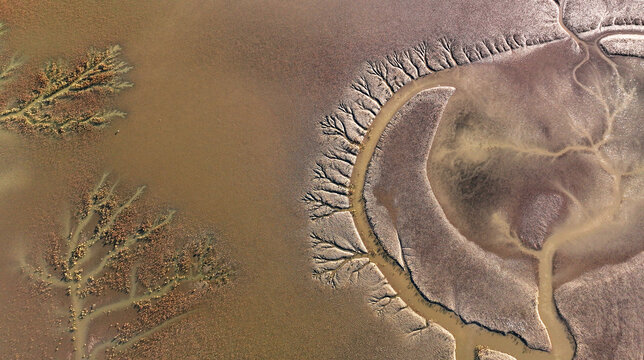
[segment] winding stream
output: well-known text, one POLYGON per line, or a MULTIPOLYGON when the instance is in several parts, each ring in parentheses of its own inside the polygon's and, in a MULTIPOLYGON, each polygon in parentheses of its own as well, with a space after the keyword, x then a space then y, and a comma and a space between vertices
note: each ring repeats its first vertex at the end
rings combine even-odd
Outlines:
MULTIPOLYGON (((554 302, 552 281, 553 257, 557 249, 565 242, 594 229, 609 217, 619 204, 610 207, 605 211, 589 220, 573 231, 567 231, 554 234, 540 251, 522 250, 538 259, 539 314, 547 329, 552 345, 552 352, 546 352, 530 349, 517 337, 494 332, 475 324, 465 324, 460 317, 439 304, 428 302, 413 284, 408 273, 403 270, 386 253, 376 238, 367 219, 363 194, 367 169, 383 131, 399 109, 420 91, 439 86, 454 86, 458 93, 461 68, 456 67, 414 80, 397 91, 384 105, 373 121, 361 145, 351 176, 350 208, 356 228, 368 251, 370 260, 375 263, 398 294, 414 311, 428 320, 437 323, 453 334, 456 341, 456 360, 473 359, 475 346, 482 345, 511 355, 521 359, 549 359, 564 360, 573 359, 575 352, 575 344, 563 320, 559 315, 554 302)), ((593 56, 598 56, 616 71, 616 65, 599 48, 598 42, 608 35, 638 33, 631 31, 608 31, 584 41, 564 26, 560 14, 559 23, 571 37, 562 41, 573 40, 583 52, 583 59, 575 66, 572 76, 573 81, 582 88, 587 88, 577 78, 576 71, 593 56)), ((604 168, 614 178, 618 187, 619 179, 617 174, 609 168, 604 168)))

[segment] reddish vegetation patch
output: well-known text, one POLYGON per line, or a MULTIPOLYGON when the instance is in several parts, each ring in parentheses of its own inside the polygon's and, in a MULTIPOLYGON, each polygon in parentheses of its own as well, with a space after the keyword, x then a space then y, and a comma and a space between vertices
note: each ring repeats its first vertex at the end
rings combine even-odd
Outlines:
POLYGON ((31 261, 23 261, 23 270, 50 299, 66 299, 69 312, 66 332, 70 334, 73 346, 72 352, 75 359, 94 358, 106 352, 118 353, 137 346, 138 342, 179 320, 205 298, 211 290, 228 281, 232 269, 216 250, 214 235, 208 234, 196 236, 172 230, 168 227, 173 220, 175 211, 171 210, 154 217, 150 216, 148 207, 138 201, 145 187, 139 187, 131 196, 123 197, 115 192, 116 185, 108 183, 105 175, 96 187, 85 195, 74 219, 76 223, 62 234, 51 232, 45 238, 51 245, 45 256, 45 265, 32 265, 31 261), (108 327, 104 326, 105 322, 96 320, 107 318, 121 320, 108 327))
POLYGON ((24 75, 20 77, 27 84, 14 84, 10 89, 5 86, 11 83, 22 64, 18 58, 14 57, 6 59, 0 68, 0 89, 4 87, 1 99, 3 108, 0 112, 0 124, 8 128, 28 134, 39 133, 58 135, 106 127, 113 119, 125 117, 125 113, 115 109, 107 109, 111 96, 133 85, 122 77, 132 68, 120 59, 120 47, 116 45, 102 51, 92 50, 73 67, 61 61, 51 61, 30 77, 24 75), (7 89, 16 91, 8 94, 7 89))

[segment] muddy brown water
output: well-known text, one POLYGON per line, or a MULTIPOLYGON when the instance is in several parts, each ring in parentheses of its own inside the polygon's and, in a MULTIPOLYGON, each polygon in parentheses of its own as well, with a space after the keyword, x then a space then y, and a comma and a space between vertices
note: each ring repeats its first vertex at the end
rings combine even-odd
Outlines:
MULTIPOLYGON (((490 239, 478 245, 501 256, 511 257, 518 252, 529 254, 538 259, 539 314, 547 329, 552 345, 552 352, 536 351, 528 348, 512 336, 506 336, 488 331, 476 325, 463 323, 455 314, 446 311, 441 306, 428 302, 416 288, 408 285, 412 282, 408 273, 404 272, 389 258, 385 256, 367 220, 362 194, 367 169, 380 137, 395 114, 408 100, 423 90, 439 86, 452 86, 457 89, 447 105, 437 137, 441 137, 441 132, 449 133, 454 121, 463 117, 464 104, 460 100, 471 96, 478 105, 487 108, 493 117, 507 114, 512 121, 520 121, 515 111, 526 106, 512 96, 526 90, 539 94, 539 85, 529 72, 530 68, 558 69, 560 73, 545 81, 549 84, 561 84, 573 80, 574 71, 586 60, 583 53, 570 52, 571 39, 543 45, 532 51, 517 51, 517 56, 499 55, 494 64, 477 64, 447 70, 412 81, 399 90, 382 108, 371 125, 363 143, 352 174, 351 183, 354 188, 351 211, 357 228, 370 253, 370 260, 376 263, 399 296, 416 312, 446 328, 456 338, 456 359, 470 359, 475 345, 484 345, 510 354, 521 359, 569 359, 573 357, 575 345, 554 304, 552 292, 562 282, 553 275, 553 263, 554 254, 561 248, 569 247, 563 254, 574 257, 588 256, 585 260, 566 266, 564 270, 580 273, 612 262, 603 258, 606 252, 598 249, 610 247, 606 243, 617 241, 619 249, 611 248, 612 257, 625 258, 641 251, 641 243, 630 228, 640 220, 638 215, 631 215, 632 219, 616 225, 601 212, 619 212, 621 201, 602 210, 596 216, 577 224, 573 223, 556 229, 553 236, 549 236, 541 251, 522 249, 517 240, 505 239, 497 234, 482 235, 490 239), (631 241, 617 240, 606 241, 606 231, 616 231, 616 227, 626 229, 622 238, 635 238, 631 241), (515 90, 500 90, 503 86, 490 88, 499 78, 501 83, 515 84, 515 90), (513 82, 503 76, 511 78, 522 72, 523 81, 513 82), (587 235, 598 230, 602 237, 587 235), (520 55, 527 56, 530 60, 520 60, 520 55), (507 102, 521 105, 506 106, 507 102)), ((529 123, 537 121, 537 115, 565 119, 565 113, 559 113, 552 107, 548 110, 528 107, 529 123)), ((431 184, 440 184, 436 169, 441 164, 430 159, 427 170, 431 184)), ((391 212, 396 212, 386 191, 378 190, 375 197, 391 212)), ((442 206, 448 210, 455 197, 441 195, 442 186, 434 186, 442 206)), ((628 73, 631 63, 616 59, 620 71, 628 73)), ((513 177, 523 173, 523 178, 529 178, 531 169, 513 170, 513 177)), ((495 126, 493 119, 475 119, 479 122, 488 122, 487 126, 495 126)), ((574 171, 568 171, 565 176, 573 178, 569 183, 577 181, 574 171)), ((480 156, 480 149, 478 154, 466 152, 457 156, 480 156)), ((479 225, 474 225, 478 237, 483 230, 479 225)), ((437 148, 431 150, 440 154, 441 144, 439 139, 437 148)), ((475 222, 468 215, 458 214, 467 218, 466 222, 475 222)), ((449 220, 457 224, 450 216, 451 211, 445 211, 449 220)), ((553 106, 544 101, 537 106, 553 106)), ((578 110, 572 103, 568 103, 570 109, 578 110)), ((593 180, 583 186, 597 185, 593 180)), ((538 77, 546 77, 545 73, 539 73, 538 77)), ((495 291, 483 287, 481 291, 495 291)), ((592 191, 611 192, 604 189, 592 191)), ((568 260, 561 260, 560 267, 568 260)), ((491 140, 482 137, 484 143, 491 140)), ((629 121, 638 120, 633 116, 629 121)))
MULTIPOLYGON (((90 47, 102 48, 116 42, 123 47, 124 58, 136 68, 128 75, 136 86, 118 97, 119 107, 130 114, 107 129, 92 151, 94 181, 106 168, 132 184, 148 184, 148 194, 179 209, 185 218, 220 230, 233 259, 241 265, 238 277, 194 324, 198 331, 177 335, 174 345, 163 348, 162 358, 343 358, 350 353, 366 358, 395 356, 405 351, 396 334, 382 327, 354 293, 330 293, 311 280, 305 228, 306 216, 297 199, 303 194, 318 119, 363 60, 366 51, 378 55, 401 39, 409 45, 428 32, 426 28, 382 40, 407 13, 388 20, 386 15, 398 12, 394 3, 364 10, 364 4, 327 6, 312 2, 287 5, 274 0, 258 8, 256 2, 164 1, 151 3, 111 1, 105 2, 65 1, 50 3, 34 1, 0 1, 0 18, 11 31, 2 39, 7 51, 19 51, 32 66, 51 58, 78 58, 90 47), (371 24, 381 22, 375 34, 371 24)), ((77 169, 75 142, 62 147, 48 142, 42 146, 18 135, 2 135, 3 186, 0 201, 2 243, 0 293, 0 355, 4 358, 38 359, 67 357, 53 351, 64 323, 57 322, 56 306, 44 302, 25 289, 16 269, 16 258, 24 252, 39 251, 38 238, 32 235, 35 214, 58 218, 58 214, 70 210, 66 178, 77 169)), ((423 23, 419 18, 406 28, 423 23)))
POLYGON ((232 284, 222 289, 216 300, 200 309, 190 332, 179 332, 171 344, 162 345, 160 358, 236 358, 240 359, 307 358, 418 358, 402 339, 369 312, 359 295, 347 291, 331 292, 311 280, 305 214, 298 200, 304 191, 315 140, 317 119, 331 109, 364 60, 449 32, 475 38, 478 24, 517 21, 513 26, 532 26, 502 1, 474 9, 468 4, 428 4, 423 1, 412 2, 402 9, 397 2, 300 2, 269 1, 258 6, 257 2, 165 1, 150 3, 135 1, 58 1, 54 3, 1 0, 0 19, 10 30, 1 42, 8 51, 19 51, 31 67, 51 58, 77 58, 90 47, 103 48, 115 42, 123 46, 123 57, 136 67, 128 76, 136 85, 118 97, 119 107, 128 113, 127 119, 115 121, 91 146, 71 139, 62 145, 50 140, 29 139, 4 132, 0 133, 0 237, 4 251, 0 252, 0 354, 2 358, 30 359, 68 358, 55 350, 65 324, 60 322, 57 299, 41 299, 26 288, 17 270, 17 260, 22 254, 43 250, 35 231, 40 222, 59 221, 70 212, 71 191, 67 185, 76 172, 91 183, 109 169, 130 184, 147 184, 149 195, 177 209, 188 221, 218 229, 232 259, 239 264, 239 274, 232 284))
MULTIPOLYGON (((376 263, 399 295, 412 309, 426 318, 434 320, 453 334, 456 340, 456 359, 470 359, 473 346, 484 344, 522 359, 569 359, 573 357, 575 345, 558 313, 552 297, 553 291, 560 282, 552 273, 561 269, 553 269, 553 259, 558 249, 568 247, 566 255, 574 257, 589 256, 585 261, 577 259, 577 263, 567 266, 566 271, 581 273, 611 262, 603 258, 605 252, 596 248, 607 248, 606 231, 615 231, 615 227, 629 228, 639 221, 639 216, 634 215, 632 220, 614 225, 610 217, 603 216, 603 211, 611 214, 628 210, 620 210, 622 201, 612 202, 596 215, 578 224, 568 224, 557 229, 540 251, 519 248, 517 240, 505 239, 497 235, 482 235, 491 243, 479 243, 482 247, 501 256, 511 256, 519 251, 533 255, 539 262, 538 276, 539 286, 539 314, 548 331, 552 346, 551 353, 531 350, 509 336, 503 336, 484 330, 477 326, 465 324, 453 314, 447 312, 438 305, 430 303, 414 288, 408 287, 411 281, 408 274, 401 271, 392 260, 381 255, 382 251, 368 223, 361 194, 364 185, 366 169, 380 137, 389 121, 410 98, 424 89, 440 86, 454 86, 457 90, 447 106, 438 133, 447 132, 455 120, 463 117, 464 104, 460 102, 463 97, 473 96, 478 105, 485 107, 495 116, 508 113, 513 122, 520 118, 512 112, 524 106, 509 92, 499 96, 499 88, 485 88, 496 81, 516 84, 515 94, 527 90, 539 94, 539 82, 529 76, 545 77, 545 73, 529 73, 528 69, 557 69, 561 73, 546 81, 549 85, 576 80, 575 72, 588 58, 582 53, 569 52, 572 40, 568 39, 541 46, 528 54, 517 51, 517 55, 529 56, 531 60, 520 60, 516 57, 500 55, 494 64, 480 64, 447 70, 411 82, 398 91, 383 107, 372 123, 357 159, 351 181, 355 189, 352 199, 352 211, 357 228, 371 255, 371 260, 376 263), (497 69, 506 73, 520 72, 523 80, 515 83, 496 73, 497 69), (587 234, 599 230, 604 238, 592 237, 587 234), (594 250, 580 251, 579 246, 594 250), (507 106, 506 102, 520 104, 507 106), (570 76, 561 76, 568 71, 570 76)), ((625 258, 641 251, 641 241, 634 235, 635 245, 620 239, 618 246, 623 249, 612 249, 614 257, 625 258)), ((565 114, 558 114, 555 109, 535 109, 528 106, 531 122, 537 121, 538 116, 553 116, 558 119, 565 119, 565 114)), ((427 169, 431 184, 440 183, 436 168, 442 166, 430 160, 427 169)), ((447 191, 437 185, 434 190, 439 189, 438 197, 443 198, 442 204, 449 220, 451 202, 439 190, 447 191)), ((626 74, 632 63, 616 59, 616 65, 626 74)), ((391 205, 386 192, 379 192, 379 200, 391 211, 391 205)), ((466 152, 458 156, 480 157, 480 149, 478 154, 466 152)), ((475 119, 479 122, 490 122, 485 126, 494 126, 492 119, 475 119)), ((631 230, 626 230, 624 238, 634 237, 631 230)), ((594 51, 593 42, 582 43, 594 51)), ((574 170, 565 175, 575 179, 574 170)), ((482 228, 474 226, 479 236, 482 232, 482 228)), ((442 151, 440 142, 434 152, 442 151)), ((606 173, 613 175, 612 168, 607 168, 606 173)), ((521 174, 521 170, 514 169, 514 175, 521 174)), ((638 117, 630 117, 628 121, 635 121, 638 117)), ((530 169, 523 176, 528 179, 530 169)), ((550 105, 545 101, 538 106, 550 105)), ((570 109, 577 109, 569 102, 570 109)), ((595 184, 594 180, 584 186, 595 184)), ((483 137, 483 143, 490 140, 483 137)), ((563 267, 564 260, 558 265, 563 267)), ((465 220, 474 223, 474 219, 465 220)))

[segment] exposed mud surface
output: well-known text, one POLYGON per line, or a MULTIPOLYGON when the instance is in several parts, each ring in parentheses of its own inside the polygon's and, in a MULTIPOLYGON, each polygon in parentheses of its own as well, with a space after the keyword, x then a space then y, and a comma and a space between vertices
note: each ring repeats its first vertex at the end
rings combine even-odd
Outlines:
MULTIPOLYGON (((0 113, 0 123, 6 128, 30 134, 39 133, 61 135, 67 133, 106 127, 114 118, 123 118, 126 114, 120 110, 105 108, 110 96, 133 85, 122 78, 132 68, 119 58, 121 48, 117 44, 102 51, 92 50, 76 65, 70 65, 64 61, 50 61, 34 75, 18 75, 23 61, 16 55, 8 57, 0 67, 0 84, 3 109, 0 113), (17 82, 15 78, 22 80, 17 82)), ((0 36, 5 32, 4 25, 0 24, 0 36)))
MULTIPOLYGON (((330 150, 317 164, 315 186, 303 199, 308 204, 315 229, 317 221, 350 211, 364 246, 359 255, 360 264, 376 263, 397 293, 416 312, 446 328, 455 336, 457 359, 471 358, 473 349, 461 344, 492 346, 520 358, 568 359, 599 356, 599 346, 591 351, 579 327, 606 322, 636 334, 644 327, 640 319, 576 319, 577 313, 558 313, 552 290, 616 255, 625 261, 643 251, 641 236, 633 231, 640 222, 642 168, 641 75, 638 12, 614 15, 604 26, 589 27, 577 22, 577 15, 566 13, 568 4, 562 2, 556 19, 567 36, 540 36, 536 41, 510 36, 470 46, 446 39, 418 46, 367 64, 364 75, 350 86, 356 92, 320 123, 330 150), (526 356, 490 337, 484 340, 473 330, 453 330, 459 322, 476 324, 486 330, 516 336, 530 349, 526 356), (592 256, 567 264, 565 258, 575 258, 575 244, 583 244, 592 256), (620 225, 610 241, 591 240, 601 232, 620 225), (432 304, 454 312, 457 318, 445 318, 432 304), (427 95, 433 92, 455 94, 440 99, 427 95), (498 63, 475 63, 488 57, 501 59, 498 63), (521 48, 539 45, 529 53, 521 48), (482 343, 470 344, 473 337, 482 343)), ((337 273, 348 271, 358 285, 363 267, 348 266, 358 259, 353 253, 333 259, 321 257, 314 247, 316 262, 324 264, 331 285, 337 273)), ((626 339, 616 358, 641 357, 641 348, 626 339)), ((619 281, 608 281, 607 301, 623 287, 619 281)), ((569 290, 555 300, 574 297, 569 290)), ((641 291, 626 292, 641 300, 641 291)))
MULTIPOLYGON (((433 88, 419 93, 407 102, 390 122, 379 143, 368 171, 370 178, 377 179, 376 186, 387 188, 399 210, 395 225, 404 262, 414 284, 428 300, 441 304, 459 315, 467 323, 475 322, 494 330, 517 334, 532 346, 549 351, 550 345, 547 333, 537 313, 537 264, 534 258, 523 256, 502 258, 490 252, 484 251, 459 233, 458 229, 448 221, 427 179, 426 167, 430 147, 444 107, 455 88, 433 88), (486 293, 485 289, 496 289, 491 293, 486 293)), ((366 208, 371 206, 367 201, 366 208)))
POLYGON ((491 350, 489 349, 483 348, 478 350, 477 349, 476 357, 477 355, 476 360, 516 360, 516 358, 498 351, 491 350))
POLYGON ((507 0, 489 1, 278 1, 160 1, 0 0, 0 22, 6 24, 0 42, 0 241, 0 358, 33 360, 84 357, 130 359, 477 359, 641 358, 641 320, 634 311, 641 306, 642 209, 641 144, 642 43, 642 1, 507 0), (233 262, 236 276, 225 287, 198 277, 210 266, 186 253, 203 254, 214 238, 218 255, 233 262), (113 203, 97 196, 96 211, 85 225, 83 211, 93 203, 80 201, 94 189, 106 170, 111 173, 101 194, 113 193, 113 203), (94 230, 132 197, 137 197, 106 233, 94 230), (122 241, 157 221, 159 233, 136 243, 122 241), (130 254, 101 267, 101 258, 125 243, 130 254), (103 273, 100 281, 87 288, 87 272, 103 273), (417 236, 431 229, 443 229, 446 236, 417 236), (392 174, 414 177, 413 186, 392 174), (502 290, 519 286, 519 297, 502 290), (395 143, 398 153, 381 151, 395 143), (513 318, 505 306, 521 310, 513 318), (450 91, 449 98, 427 95, 450 91), (404 126, 414 122, 426 132, 404 126))
POLYGON ((641 310, 644 305, 644 286, 641 281, 641 271, 644 265, 644 254, 640 253, 631 259, 616 265, 607 265, 584 275, 561 286, 554 293, 558 308, 567 321, 578 344, 576 356, 581 359, 587 358, 600 359, 635 359, 644 352, 644 346, 641 340, 644 336, 642 325, 644 318, 641 310))
POLYGON ((117 357, 127 350, 141 346, 144 340, 184 317, 217 286, 227 282, 231 274, 231 268, 215 249, 215 235, 209 234, 177 240, 166 229, 173 219, 176 211, 170 210, 154 217, 141 215, 142 209, 137 203, 145 188, 140 186, 130 196, 118 196, 115 183, 110 184, 105 174, 92 191, 87 191, 74 218, 69 219, 64 230, 42 236, 42 240, 49 244, 43 259, 32 262, 25 258, 20 259, 22 271, 26 277, 30 278, 41 293, 49 295, 49 299, 56 302, 64 298, 69 312, 65 332, 71 337, 72 349, 57 347, 62 357, 72 357, 79 360, 103 358, 106 353, 117 357), (105 326, 99 320, 104 317, 121 319, 134 318, 125 322, 105 326))

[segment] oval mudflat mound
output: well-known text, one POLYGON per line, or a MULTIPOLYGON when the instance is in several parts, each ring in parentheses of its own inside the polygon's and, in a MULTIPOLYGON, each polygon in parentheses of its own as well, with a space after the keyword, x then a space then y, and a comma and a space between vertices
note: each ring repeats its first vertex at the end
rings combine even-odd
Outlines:
POLYGON ((400 247, 403 260, 409 270, 413 282, 428 300, 438 303, 455 312, 467 322, 475 322, 496 331, 517 334, 533 348, 547 349, 551 346, 546 330, 537 313, 537 279, 532 275, 536 265, 533 258, 521 257, 504 259, 481 248, 467 239, 449 222, 434 195, 426 174, 426 166, 431 145, 441 114, 454 88, 440 87, 420 92, 401 108, 391 121, 381 138, 369 168, 368 180, 370 189, 378 188, 397 207, 395 219, 381 219, 383 213, 376 195, 367 196, 367 213, 384 228, 387 224, 394 227, 400 243, 396 244, 396 237, 390 236, 394 231, 390 228, 379 238, 386 250, 400 247))

